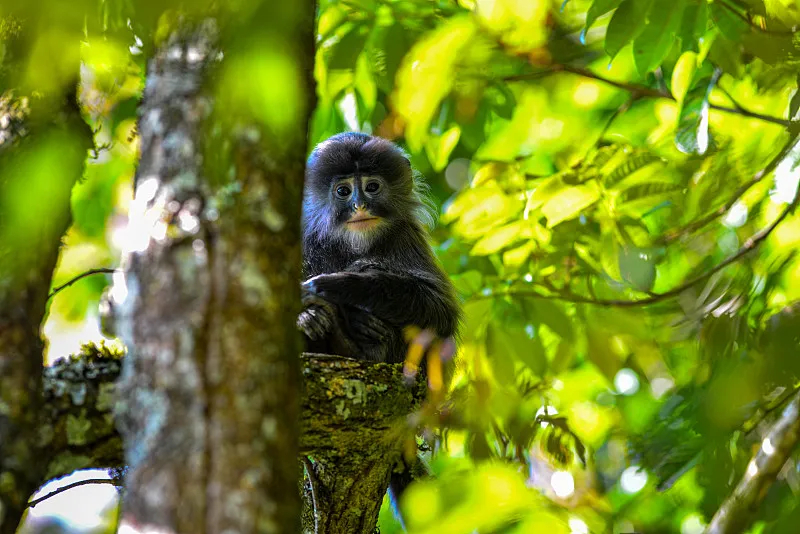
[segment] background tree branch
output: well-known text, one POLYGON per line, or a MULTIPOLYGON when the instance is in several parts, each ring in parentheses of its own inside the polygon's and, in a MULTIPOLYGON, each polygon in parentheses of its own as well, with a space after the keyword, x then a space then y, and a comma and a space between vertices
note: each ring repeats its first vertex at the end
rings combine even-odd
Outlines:
POLYGON ((706 534, 731 534, 745 531, 766 495, 769 488, 775 480, 800 440, 800 391, 794 396, 763 440, 759 449, 748 465, 746 472, 733 492, 717 511, 706 530, 706 534))

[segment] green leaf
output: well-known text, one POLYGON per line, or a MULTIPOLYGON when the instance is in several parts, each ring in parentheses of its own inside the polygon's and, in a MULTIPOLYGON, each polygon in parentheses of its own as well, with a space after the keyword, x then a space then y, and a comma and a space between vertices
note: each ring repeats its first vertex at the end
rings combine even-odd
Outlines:
POLYGON ((466 296, 471 296, 476 294, 483 288, 483 276, 478 270, 471 270, 458 275, 451 276, 451 280, 456 291, 460 294, 466 296))
POLYGON ((685 96, 692 84, 697 67, 697 53, 690 51, 685 51, 679 58, 673 70, 671 81, 671 90, 672 94, 678 103, 682 103, 685 96))
POLYGON ((633 48, 635 65, 639 73, 643 76, 658 67, 666 56, 672 46, 676 34, 681 22, 682 8, 686 0, 655 0, 649 13, 647 23, 639 36, 634 39, 633 48))
POLYGON ((407 30, 399 23, 395 23, 389 26, 376 25, 372 31, 367 42, 365 51, 373 71, 373 76, 378 87, 387 94, 393 89, 395 76, 403 58, 411 44, 407 30))
POLYGON ((594 0, 589 8, 587 12, 585 24, 583 31, 581 33, 581 41, 584 42, 584 38, 586 33, 598 18, 616 8, 622 3, 622 0, 594 0))
POLYGON ((525 221, 515 221, 507 225, 494 229, 477 242, 470 252, 471 255, 482 256, 494 253, 515 243, 519 238, 526 223, 525 221))
POLYGON ((698 39, 702 37, 706 32, 707 24, 707 3, 703 1, 698 2, 692 1, 687 3, 683 11, 680 29, 678 35, 681 40, 681 48, 682 52, 691 51, 698 52, 698 39))
POLYGON ((708 118, 709 106, 708 98, 722 71, 716 71, 713 75, 703 80, 687 94, 681 107, 675 139, 677 148, 683 153, 701 155, 705 154, 709 146, 709 122, 708 118))
POLYGON ((640 200, 647 197, 656 196, 661 196, 683 190, 683 185, 667 182, 656 182, 643 183, 630 187, 622 191, 619 197, 619 202, 626 203, 635 200, 640 200))
POLYGON ((623 279, 636 289, 643 291, 649 291, 652 289, 656 275, 656 267, 653 254, 646 249, 635 247, 624 247, 620 250, 619 257, 619 268, 623 279))
POLYGON ((712 19, 724 37, 751 54, 770 64, 776 64, 789 60, 797 60, 800 55, 800 47, 795 41, 794 34, 788 33, 765 32, 751 25, 718 2, 713 2, 709 6, 712 19))
POLYGON ((599 193, 596 187, 587 186, 570 187, 560 192, 543 205, 542 212, 547 220, 547 227, 551 228, 559 223, 576 217, 585 209, 589 207, 599 199, 599 193))
POLYGON ((503 381, 514 384, 516 376, 513 365, 513 361, 519 361, 538 376, 542 376, 547 369, 547 359, 541 341, 532 326, 526 329, 518 325, 505 325, 499 321, 493 321, 487 331, 487 347, 495 374, 503 377, 503 381))
POLYGON ((647 16, 652 4, 653 0, 624 0, 617 9, 608 25, 605 41, 605 49, 608 55, 613 59, 624 46, 632 41, 641 33, 644 28, 647 16))
POLYGON ((570 319, 559 304, 543 299, 532 299, 526 303, 526 309, 533 308, 533 318, 549 327, 554 332, 563 339, 569 341, 575 341, 575 333, 570 319))
POLYGON ((796 82, 796 88, 794 93, 790 101, 789 108, 789 119, 794 120, 797 114, 800 109, 800 74, 798 74, 796 82))
POLYGON ((405 138, 411 151, 416 152, 423 148, 424 142, 428 135, 430 123, 439 110, 441 103, 450 93, 456 78, 457 70, 462 64, 465 52, 480 43, 480 37, 476 35, 478 30, 472 17, 465 15, 451 18, 414 45, 399 69, 396 78, 396 90, 392 97, 394 108, 406 122, 405 138))
POLYGON ((432 137, 426 142, 426 152, 431 165, 436 172, 442 171, 448 164, 450 155, 458 143, 460 137, 461 131, 458 126, 454 126, 440 136, 432 137))
POLYGON ((637 150, 631 154, 627 155, 624 161, 604 176, 603 181, 606 188, 612 188, 620 182, 642 169, 653 163, 662 161, 659 157, 649 151, 641 150, 637 150))
POLYGON ((354 70, 356 66, 356 61, 365 46, 366 38, 366 33, 363 26, 353 26, 339 41, 332 45, 330 55, 328 59, 328 68, 332 70, 354 70))

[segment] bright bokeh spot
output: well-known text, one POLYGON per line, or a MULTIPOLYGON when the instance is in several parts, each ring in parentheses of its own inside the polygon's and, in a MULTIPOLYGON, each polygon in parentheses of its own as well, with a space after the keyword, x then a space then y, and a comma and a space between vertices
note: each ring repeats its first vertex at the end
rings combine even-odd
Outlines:
POLYGON ((620 484, 622 488, 626 493, 631 494, 637 493, 643 489, 647 483, 648 477, 647 473, 638 466, 631 466, 624 470, 620 478, 620 484))
POLYGON ((626 395, 632 395, 639 390, 639 380, 637 374, 632 370, 628 368, 623 368, 616 373, 614 380, 615 389, 621 394, 626 395))
POLYGON ((550 483, 553 490, 557 497, 562 498, 566 498, 572 495, 575 490, 575 483, 573 475, 567 471, 556 471, 551 475, 550 483))

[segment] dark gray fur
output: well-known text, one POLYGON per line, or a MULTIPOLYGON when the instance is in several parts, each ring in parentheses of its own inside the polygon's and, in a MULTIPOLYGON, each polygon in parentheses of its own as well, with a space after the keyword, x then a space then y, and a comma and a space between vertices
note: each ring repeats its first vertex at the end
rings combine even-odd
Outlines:
POLYGON ((402 329, 410 324, 429 329, 443 339, 457 335, 460 311, 451 283, 439 265, 427 241, 426 225, 432 221, 420 180, 414 178, 409 160, 397 146, 387 140, 358 133, 342 133, 334 136, 317 146, 308 159, 303 208, 303 292, 306 308, 298 322, 306 337, 309 350, 334 353, 361 359, 398 363, 403 361, 407 347, 402 335, 402 329), (345 222, 355 211, 355 204, 363 204, 371 214, 381 217, 385 222, 365 238, 359 238, 344 229, 345 222), (334 191, 339 180, 350 177, 380 177, 381 189, 376 195, 369 195, 360 187, 354 187, 350 199, 339 199, 334 191))

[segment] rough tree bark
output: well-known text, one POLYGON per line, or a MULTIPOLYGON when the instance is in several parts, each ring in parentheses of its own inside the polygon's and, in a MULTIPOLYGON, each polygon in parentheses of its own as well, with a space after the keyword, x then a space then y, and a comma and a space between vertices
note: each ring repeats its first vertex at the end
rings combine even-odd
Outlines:
MULTIPOLYGON (((302 399, 300 453, 312 458, 311 475, 304 481, 305 510, 301 532, 320 533, 372 534, 390 473, 400 454, 398 437, 406 431, 405 416, 420 405, 426 391, 424 382, 420 380, 409 386, 400 366, 365 362, 327 355, 304 354, 301 358, 304 385, 302 399)), ((46 466, 46 479, 57 478, 79 469, 93 467, 120 467, 124 465, 122 442, 113 425, 113 400, 121 362, 115 357, 92 351, 70 360, 63 360, 46 369, 44 384, 45 415, 35 432, 47 438, 39 462, 46 466)))
POLYGON ((26 28, 21 26, 5 12, 6 17, 3 32, 4 66, 3 81, 18 90, 0 94, 0 534, 14 533, 29 496, 38 486, 44 473, 38 459, 40 443, 36 431, 41 413, 43 344, 39 329, 44 316, 51 277, 57 260, 62 236, 70 224, 70 192, 74 183, 81 177, 86 154, 92 143, 92 133, 81 118, 75 95, 78 74, 79 40, 75 40, 52 52, 51 60, 68 69, 72 63, 74 76, 43 90, 32 100, 23 80, 14 78, 15 73, 26 72, 30 53, 35 44, 32 28, 44 20, 25 20, 26 28))
POLYGON ((120 429, 124 438, 127 472, 122 524, 137 531, 186 532, 294 533, 300 528, 300 499, 297 490, 300 393, 299 338, 294 325, 299 306, 300 248, 300 213, 313 58, 313 4, 276 7, 264 1, 252 17, 289 64, 298 66, 299 78, 280 79, 280 69, 271 83, 291 85, 302 103, 291 122, 295 131, 291 138, 276 138, 271 124, 249 119, 225 122, 222 109, 212 116, 214 101, 209 77, 237 60, 236 40, 218 36, 220 25, 211 19, 198 23, 183 22, 158 49, 148 66, 146 88, 140 112, 141 157, 135 179, 135 193, 130 225, 138 233, 145 232, 144 242, 125 259, 125 285, 113 289, 117 331, 129 349, 120 383, 120 429), (221 62, 220 43, 232 43, 221 62))

